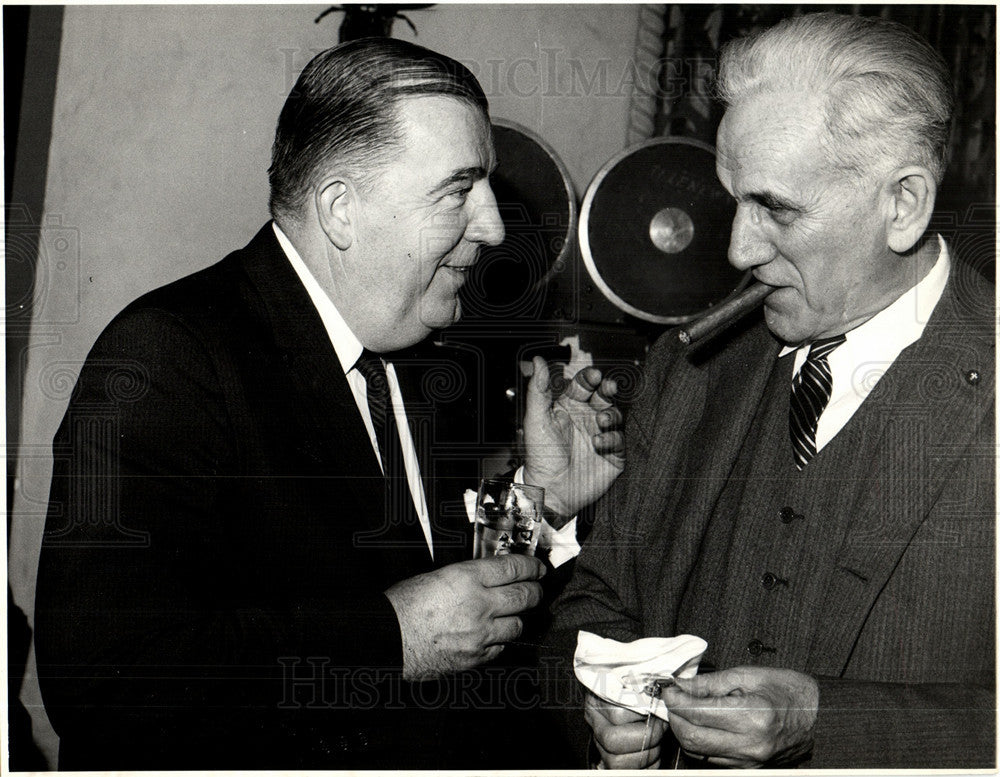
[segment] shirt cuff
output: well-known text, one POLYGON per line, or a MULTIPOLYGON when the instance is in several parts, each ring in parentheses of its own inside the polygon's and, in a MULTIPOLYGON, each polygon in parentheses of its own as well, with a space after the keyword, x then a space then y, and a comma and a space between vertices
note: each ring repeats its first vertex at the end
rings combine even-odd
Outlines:
POLYGON ((540 546, 549 548, 549 561, 553 568, 558 567, 577 556, 581 550, 576 538, 576 531, 577 519, 575 516, 564 525, 558 531, 554 529, 543 519, 542 527, 539 542, 540 546))

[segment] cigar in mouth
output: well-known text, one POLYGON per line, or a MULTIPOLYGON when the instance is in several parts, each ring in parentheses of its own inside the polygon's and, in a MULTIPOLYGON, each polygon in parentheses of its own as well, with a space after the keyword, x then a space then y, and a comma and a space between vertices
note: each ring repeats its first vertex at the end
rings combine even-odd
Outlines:
POLYGON ((688 326, 678 331, 678 339, 685 345, 690 345, 722 329, 761 305, 768 294, 774 291, 774 287, 759 282, 755 282, 741 293, 715 308, 688 326))

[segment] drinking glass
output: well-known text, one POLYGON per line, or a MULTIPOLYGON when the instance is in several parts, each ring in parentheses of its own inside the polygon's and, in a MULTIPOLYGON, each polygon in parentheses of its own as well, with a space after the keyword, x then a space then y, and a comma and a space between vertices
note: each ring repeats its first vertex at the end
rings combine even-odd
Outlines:
POLYGON ((544 489, 540 487, 514 483, 508 480, 487 478, 481 481, 477 497, 473 557, 477 559, 509 554, 534 555, 542 523, 544 499, 544 489))

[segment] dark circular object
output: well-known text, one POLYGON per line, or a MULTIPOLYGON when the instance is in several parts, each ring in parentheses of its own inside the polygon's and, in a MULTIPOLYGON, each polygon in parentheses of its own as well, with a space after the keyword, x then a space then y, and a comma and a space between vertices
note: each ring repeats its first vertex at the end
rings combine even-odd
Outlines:
POLYGON ((716 178, 714 148, 686 137, 653 138, 622 152, 603 166, 589 186, 582 204, 578 232, 583 260, 596 286, 620 310, 647 321, 662 324, 682 324, 738 291, 749 278, 728 265, 727 254, 735 203, 716 178))
POLYGON ((536 319, 544 308, 547 279, 567 266, 577 223, 577 208, 575 191, 565 166, 551 147, 529 129, 510 121, 493 119, 493 130, 498 166, 491 179, 491 184, 505 228, 505 239, 499 246, 483 248, 463 290, 462 302, 466 318, 536 319))

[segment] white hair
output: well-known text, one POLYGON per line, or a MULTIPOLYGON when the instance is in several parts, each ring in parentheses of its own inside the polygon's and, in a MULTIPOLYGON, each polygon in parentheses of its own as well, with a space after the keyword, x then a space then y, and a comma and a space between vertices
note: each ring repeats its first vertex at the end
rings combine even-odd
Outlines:
POLYGON ((785 19, 774 27, 725 44, 721 53, 717 89, 718 95, 728 107, 752 95, 767 92, 801 91, 826 96, 825 121, 829 139, 828 149, 834 164, 848 172, 862 176, 887 165, 920 164, 928 168, 939 184, 946 168, 954 100, 948 70, 942 58, 923 38, 906 26, 879 18, 842 15, 826 12, 785 19))

